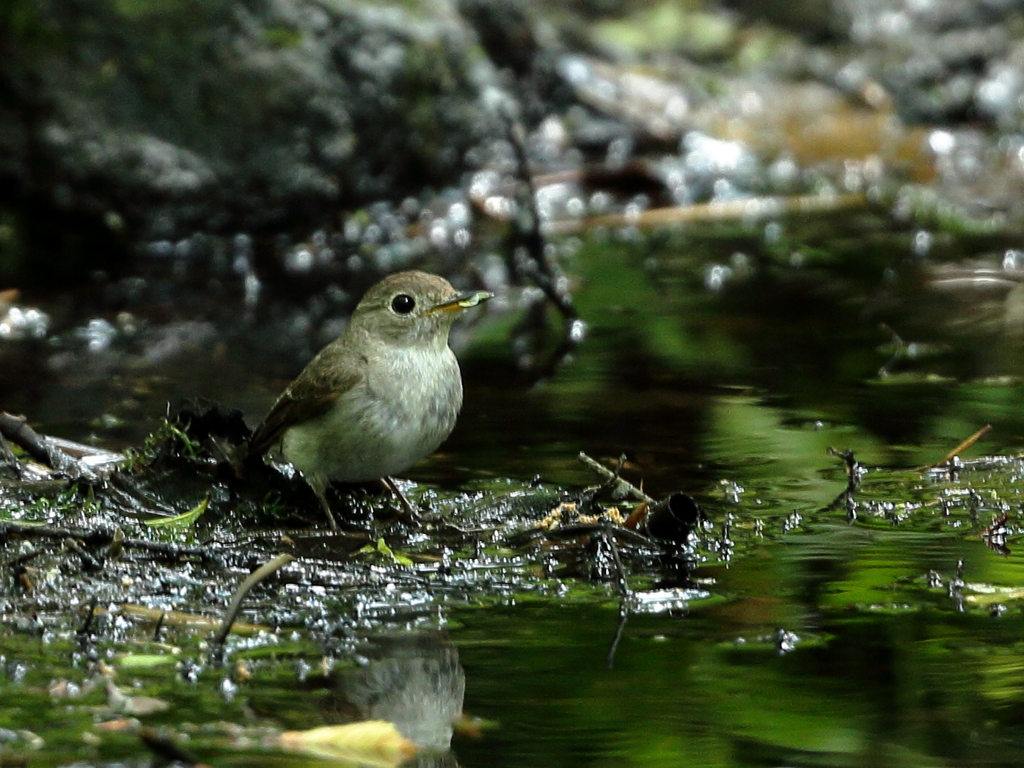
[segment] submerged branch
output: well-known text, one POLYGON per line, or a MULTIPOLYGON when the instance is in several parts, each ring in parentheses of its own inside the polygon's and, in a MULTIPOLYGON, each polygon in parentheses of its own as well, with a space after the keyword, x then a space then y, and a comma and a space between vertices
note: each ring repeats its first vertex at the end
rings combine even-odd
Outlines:
POLYGON ((242 602, 250 590, 261 581, 295 559, 291 554, 280 554, 258 568, 241 583, 233 596, 219 630, 213 640, 214 645, 221 646, 225 641, 240 610, 242 602))

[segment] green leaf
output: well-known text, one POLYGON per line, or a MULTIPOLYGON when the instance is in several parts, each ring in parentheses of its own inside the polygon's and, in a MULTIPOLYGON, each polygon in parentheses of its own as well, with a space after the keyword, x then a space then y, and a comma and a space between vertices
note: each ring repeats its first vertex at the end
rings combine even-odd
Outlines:
POLYGON ((115 661, 118 668, 125 670, 151 669, 151 668, 177 664, 180 660, 177 656, 170 654, 131 654, 120 657, 115 661))
POLYGON ((413 561, 409 558, 401 554, 397 554, 388 546, 383 538, 379 538, 375 545, 368 544, 358 550, 355 554, 360 555, 378 555, 399 565, 413 565, 413 561))
POLYGON ((183 528, 191 526, 206 510, 210 500, 208 495, 194 508, 186 512, 179 515, 164 518, 160 518, 144 521, 146 525, 154 527, 179 527, 183 528))

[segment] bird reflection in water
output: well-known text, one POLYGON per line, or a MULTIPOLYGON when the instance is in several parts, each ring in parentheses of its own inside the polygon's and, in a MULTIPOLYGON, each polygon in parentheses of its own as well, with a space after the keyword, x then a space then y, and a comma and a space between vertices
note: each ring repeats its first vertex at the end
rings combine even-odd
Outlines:
POLYGON ((459 764, 450 750, 454 724, 462 715, 465 686, 465 675, 455 648, 440 631, 373 636, 357 649, 357 668, 339 670, 331 692, 324 701, 325 719, 335 722, 362 720, 381 720, 393 723, 402 734, 417 746, 419 754, 405 766, 453 768, 459 764))

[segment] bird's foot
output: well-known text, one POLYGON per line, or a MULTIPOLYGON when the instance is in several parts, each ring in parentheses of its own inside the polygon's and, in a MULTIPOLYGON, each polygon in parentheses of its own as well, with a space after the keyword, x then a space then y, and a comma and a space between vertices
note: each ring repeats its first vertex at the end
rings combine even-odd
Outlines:
POLYGON ((314 492, 327 519, 329 526, 332 531, 338 531, 339 528, 330 507, 326 494, 329 483, 316 475, 310 474, 303 474, 310 487, 314 492))
POLYGON ((397 499, 402 509, 399 520, 408 526, 413 527, 419 527, 421 520, 419 511, 408 499, 403 493, 391 477, 386 476, 381 478, 382 483, 397 499))

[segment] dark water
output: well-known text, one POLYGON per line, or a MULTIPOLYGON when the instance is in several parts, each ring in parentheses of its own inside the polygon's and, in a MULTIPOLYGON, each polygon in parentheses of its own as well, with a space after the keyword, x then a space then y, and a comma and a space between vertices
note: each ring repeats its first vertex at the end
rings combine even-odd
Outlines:
MULTIPOLYGON (((571 765, 846 766, 1019 765, 1023 756, 1024 669, 1020 596, 1024 575, 1017 546, 1023 472, 1014 463, 969 465, 956 475, 921 471, 986 423, 995 428, 965 456, 1014 455, 1024 444, 1021 337, 1016 312, 1017 257, 1004 242, 946 238, 928 254, 914 249, 919 235, 873 218, 841 216, 773 229, 733 226, 643 238, 593 237, 565 262, 589 337, 549 380, 527 386, 508 346, 515 312, 489 317, 462 339, 467 398, 459 427, 441 453, 409 474, 445 487, 503 476, 581 486, 596 480, 575 458, 580 450, 610 461, 625 452, 624 475, 658 498, 680 489, 698 498, 727 546, 693 571, 684 585, 635 580, 625 610, 614 585, 537 579, 536 589, 442 607, 426 624, 443 627, 465 670, 465 712, 491 722, 476 736, 456 734, 454 750, 460 765, 556 766, 571 765), (843 466, 827 449, 851 449, 866 467, 854 520, 832 503, 847 485, 843 466), (1006 534, 1002 555, 983 534, 1003 514, 1006 534)), ((144 366, 127 357, 111 365, 70 365, 6 396, 45 430, 107 443, 130 442, 162 413, 162 402, 176 395, 209 397, 242 407, 253 420, 297 367, 281 354, 262 364, 255 346, 212 339, 186 345, 167 360, 144 366), (91 423, 89 411, 119 414, 120 426, 91 423)), ((316 726, 323 710, 300 691, 294 658, 316 664, 316 649, 306 646, 257 667, 262 689, 246 695, 286 701, 256 714, 283 727, 316 726)), ((209 707, 209 721, 245 719, 239 703, 192 702, 204 686, 184 685, 167 671, 165 696, 180 706, 209 707)), ((38 700, 0 713, 0 728, 27 729, 38 700)), ((225 764, 287 764, 239 756, 212 739, 225 764)), ((67 743, 60 754, 96 761, 100 755, 67 743)))
MULTIPOLYGON (((615 611, 590 608, 563 609, 524 606, 474 615, 455 636, 467 671, 467 707, 473 712, 499 721, 502 726, 482 742, 455 741, 464 765, 638 764, 643 765, 1010 765, 1019 758, 1019 692, 1014 696, 1014 645, 1020 621, 997 622, 982 616, 944 614, 939 606, 882 606, 824 610, 806 601, 816 588, 841 589, 841 581, 830 581, 822 571, 830 568, 824 553, 802 567, 796 563, 813 552, 779 558, 763 557, 724 576, 717 588, 732 597, 727 605, 673 616, 632 616, 619 644, 613 669, 605 669, 605 659, 616 620, 615 611), (770 630, 773 625, 786 626, 800 638, 796 650, 781 654, 770 630), (803 580, 792 577, 794 568, 811 570, 803 580)), ((886 578, 898 567, 877 574, 886 578)))

